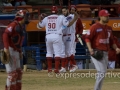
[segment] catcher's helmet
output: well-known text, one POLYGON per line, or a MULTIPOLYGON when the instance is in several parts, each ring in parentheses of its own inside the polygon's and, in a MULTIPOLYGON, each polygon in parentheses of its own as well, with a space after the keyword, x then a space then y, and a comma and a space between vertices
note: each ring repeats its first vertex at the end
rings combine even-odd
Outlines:
POLYGON ((52 6, 51 12, 54 13, 58 13, 58 7, 56 6, 52 6))
POLYGON ((24 10, 20 10, 16 13, 16 17, 25 17, 26 13, 26 11, 24 10))
POLYGON ((25 10, 20 10, 16 13, 15 20, 20 21, 24 19, 26 20, 24 21, 26 25, 27 24, 29 23, 28 16, 29 18, 29 12, 28 12, 25 10))

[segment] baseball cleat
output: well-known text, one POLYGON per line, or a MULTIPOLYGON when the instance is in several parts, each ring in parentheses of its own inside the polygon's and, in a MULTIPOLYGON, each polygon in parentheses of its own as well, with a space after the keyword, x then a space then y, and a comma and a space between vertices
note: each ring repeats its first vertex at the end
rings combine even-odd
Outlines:
POLYGON ((73 66, 70 70, 70 72, 75 72, 78 68, 78 66, 77 65, 73 65, 73 66))
POLYGON ((67 70, 63 67, 58 71, 61 73, 65 73, 66 71, 67 70))
POLYGON ((54 73, 58 74, 56 73, 59 73, 59 70, 56 70, 55 68, 54 73))

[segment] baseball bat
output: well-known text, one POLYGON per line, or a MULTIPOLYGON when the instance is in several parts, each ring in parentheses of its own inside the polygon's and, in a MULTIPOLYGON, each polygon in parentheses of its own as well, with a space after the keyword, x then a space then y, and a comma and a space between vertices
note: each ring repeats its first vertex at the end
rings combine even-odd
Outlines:
POLYGON ((77 37, 81 45, 83 45, 82 39, 79 37, 79 34, 77 34, 77 37))

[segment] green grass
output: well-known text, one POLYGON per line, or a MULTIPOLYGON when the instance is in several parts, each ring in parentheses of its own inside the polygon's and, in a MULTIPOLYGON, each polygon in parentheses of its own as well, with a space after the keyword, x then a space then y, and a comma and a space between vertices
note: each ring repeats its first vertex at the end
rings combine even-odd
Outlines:
MULTIPOLYGON (((53 77, 48 77, 48 73, 45 71, 41 71, 37 72, 27 72, 23 74, 23 77, 22 84, 23 82, 22 86, 23 84, 22 90, 95 90, 93 89, 94 87, 95 79, 93 78, 73 78, 73 77, 65 79, 62 77, 58 78, 54 75, 53 77)), ((120 87, 120 78, 107 78, 109 77, 105 78, 103 85, 103 89, 101 90, 120 90, 119 85, 120 87)), ((4 90, 5 83, 7 75, 5 72, 0 72, 0 88, 1 88, 0 90, 4 90)), ((79 71, 77 72, 75 73, 82 73, 79 71)), ((84 71, 83 73, 85 73, 84 71)))

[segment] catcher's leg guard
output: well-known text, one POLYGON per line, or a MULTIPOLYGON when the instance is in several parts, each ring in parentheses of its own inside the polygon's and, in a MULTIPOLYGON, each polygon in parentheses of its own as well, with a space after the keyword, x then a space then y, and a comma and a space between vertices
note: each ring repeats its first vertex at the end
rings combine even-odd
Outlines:
POLYGON ((55 68, 54 72, 57 73, 59 73, 59 69, 60 61, 60 57, 55 57, 55 68))
POLYGON ((48 70, 48 72, 52 72, 52 57, 47 57, 48 70))
POLYGON ((5 90, 17 90, 16 87, 16 85, 12 85, 9 87, 5 86, 5 90))
POLYGON ((15 71, 8 73, 7 81, 6 90, 16 90, 16 80, 18 75, 16 71, 15 71))
POLYGON ((21 82, 22 78, 22 70, 20 69, 15 70, 17 71, 18 75, 16 82, 16 90, 21 90, 22 84, 21 82))

